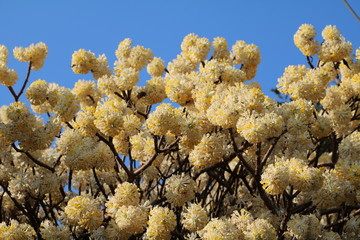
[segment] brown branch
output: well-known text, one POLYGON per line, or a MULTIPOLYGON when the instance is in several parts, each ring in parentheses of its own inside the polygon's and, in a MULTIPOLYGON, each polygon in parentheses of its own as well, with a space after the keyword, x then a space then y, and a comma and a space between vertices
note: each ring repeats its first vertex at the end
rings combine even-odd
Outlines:
POLYGON ((121 159, 118 154, 116 150, 114 145, 111 140, 107 140, 106 138, 102 136, 98 133, 96 133, 96 136, 108 146, 112 152, 118 163, 119 163, 126 173, 128 177, 128 181, 131 182, 133 181, 135 176, 134 173, 129 170, 129 169, 121 159))
POLYGON ((101 184, 96 173, 96 170, 94 166, 92 169, 92 170, 96 183, 98 186, 100 190, 104 196, 107 201, 108 199, 108 197, 103 186, 101 184))
POLYGON ((51 171, 53 174, 55 171, 55 169, 40 161, 35 158, 28 152, 20 149, 16 147, 16 146, 14 143, 11 145, 16 152, 24 153, 28 158, 29 158, 36 164, 51 171))
POLYGON ((14 100, 18 101, 18 100, 23 93, 25 89, 29 79, 32 65, 32 64, 31 60, 29 63, 26 77, 22 87, 20 91, 17 95, 16 99, 14 100))

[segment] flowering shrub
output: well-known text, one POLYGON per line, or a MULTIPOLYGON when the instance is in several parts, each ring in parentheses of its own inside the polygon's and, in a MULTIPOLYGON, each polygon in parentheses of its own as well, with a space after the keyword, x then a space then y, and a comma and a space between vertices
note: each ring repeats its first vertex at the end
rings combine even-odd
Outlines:
POLYGON ((16 60, 29 63, 28 74, 18 94, 12 87, 19 81, 16 71, 7 67, 8 49, 0 45, 0 83, 9 89, 14 98, 13 104, 0 107, 0 239, 143 239, 156 240, 179 239, 203 239, 208 240, 231 239, 358 239, 360 232, 360 48, 354 55, 351 43, 347 42, 335 26, 326 26, 322 33, 323 42, 317 41, 315 27, 304 23, 294 35, 294 43, 306 57, 307 65, 288 66, 278 81, 277 92, 288 96, 290 101, 278 102, 263 93, 259 84, 250 80, 254 78, 261 59, 259 47, 239 40, 229 50, 227 41, 220 37, 210 40, 191 33, 181 43, 181 53, 167 65, 149 49, 133 45, 129 38, 122 41, 115 52, 117 59, 114 69, 110 69, 105 55, 98 55, 83 49, 74 52, 71 65, 75 74, 92 73, 94 80, 80 80, 70 89, 39 79, 28 85, 30 72, 42 69, 48 50, 44 43, 13 49, 16 60), (142 69, 147 69, 150 78, 144 87, 137 86, 142 69), (21 102, 20 97, 25 93, 28 103, 21 102), (167 97, 174 103, 163 103, 167 97))

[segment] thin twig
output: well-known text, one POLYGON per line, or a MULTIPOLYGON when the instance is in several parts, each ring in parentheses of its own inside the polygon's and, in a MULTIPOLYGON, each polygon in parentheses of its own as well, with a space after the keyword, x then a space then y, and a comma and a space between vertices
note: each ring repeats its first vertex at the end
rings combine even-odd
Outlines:
POLYGON ((348 0, 343 0, 343 1, 346 6, 356 19, 360 22, 360 18, 353 9, 347 1, 348 0))

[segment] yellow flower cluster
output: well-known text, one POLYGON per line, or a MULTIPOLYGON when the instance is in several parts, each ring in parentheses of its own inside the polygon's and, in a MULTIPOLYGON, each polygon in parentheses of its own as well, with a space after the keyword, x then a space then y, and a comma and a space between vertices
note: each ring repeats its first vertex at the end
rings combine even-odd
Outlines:
POLYGON ((125 205, 121 206, 117 209, 115 217, 115 221, 119 229, 122 233, 127 235, 129 236, 140 233, 144 232, 146 228, 148 217, 148 213, 146 209, 138 206, 134 206, 130 205, 127 206, 125 205))
POLYGON ((19 47, 14 48, 13 52, 14 56, 18 61, 23 62, 31 62, 31 69, 36 70, 38 70, 42 68, 44 64, 45 59, 47 56, 48 52, 48 48, 45 43, 40 42, 36 44, 32 44, 28 47, 27 48, 19 47))
POLYGON ((214 134, 207 134, 203 136, 199 144, 194 147, 193 151, 191 151, 189 156, 189 160, 192 166, 194 166, 196 170, 200 170, 207 167, 211 166, 221 161, 224 154, 224 144, 225 140, 223 134, 212 133, 214 134))
POLYGON ((20 223, 16 220, 12 219, 9 225, 8 225, 4 222, 0 222, 0 239, 16 239, 23 240, 28 239, 32 239, 34 238, 36 233, 35 232, 33 228, 28 224, 24 223, 20 223))
POLYGON ((80 50, 74 52, 72 56, 72 60, 71 65, 73 72, 77 74, 86 74, 91 71, 95 79, 98 79, 103 76, 107 76, 111 74, 111 70, 109 68, 106 56, 103 54, 96 58, 94 53, 90 51, 86 51, 85 49, 78 49, 80 50))
POLYGON ((197 190, 196 182, 189 176, 188 176, 184 174, 180 175, 174 175, 172 176, 167 180, 166 191, 165 195, 168 201, 174 206, 175 206, 179 207, 183 205, 187 202, 192 200, 195 198, 195 194, 197 190))
POLYGON ((321 188, 323 181, 323 177, 321 172, 318 168, 308 167, 304 161, 300 159, 293 158, 289 159, 281 158, 277 158, 275 163, 268 166, 267 167, 262 175, 262 180, 261 182, 266 192, 273 195, 280 194, 290 185, 294 187, 295 189, 303 191, 314 191, 321 188))
POLYGON ((8 69, 7 65, 8 55, 8 50, 5 45, 0 45, 0 84, 4 85, 9 87, 15 85, 16 82, 18 78, 17 72, 13 69, 8 69))
POLYGON ((313 239, 317 239, 321 232, 321 227, 319 223, 320 223, 316 216, 312 214, 310 215, 301 215, 297 214, 292 216, 287 225, 288 227, 288 233, 293 237, 300 240, 313 239))
POLYGON ((216 239, 229 240, 240 239, 244 239, 244 236, 242 232, 233 224, 228 220, 227 219, 223 219, 213 218, 203 229, 199 231, 199 234, 202 240, 212 240, 216 239))
POLYGON ((146 122, 146 126, 149 130, 152 133, 156 135, 165 135, 168 133, 179 135, 181 132, 181 125, 183 121, 182 118, 182 114, 180 110, 175 108, 168 103, 161 103, 155 110, 155 111, 150 114, 149 117, 146 122))
POLYGON ((135 184, 127 183, 129 182, 125 182, 123 183, 118 185, 115 191, 115 194, 111 197, 109 199, 105 205, 107 208, 107 212, 110 216, 115 217, 117 212, 120 206, 138 206, 140 202, 140 195, 139 190, 135 184))
POLYGON ((65 208, 64 211, 65 218, 68 223, 89 230, 93 230, 99 227, 103 220, 103 214, 97 201, 88 196, 80 195, 70 199, 65 208))
POLYGON ((61 226, 63 227, 56 226, 48 220, 45 220, 45 221, 41 223, 41 230, 40 230, 42 237, 46 240, 66 240, 71 239, 71 233, 68 227, 69 226, 61 226))
POLYGON ((182 218, 182 223, 186 229, 192 232, 194 232, 199 231, 205 227, 208 222, 208 216, 204 208, 202 208, 200 204, 194 204, 190 204, 189 205, 185 210, 183 213, 182 218))
POLYGON ((176 217, 173 211, 166 207, 164 207, 154 206, 150 211, 148 222, 148 226, 147 228, 146 235, 149 240, 155 240, 159 239, 163 240, 167 240, 171 239, 171 231, 175 230, 176 224, 176 217))
POLYGON ((316 31, 313 25, 309 24, 304 24, 299 27, 299 28, 297 32, 295 33, 294 38, 294 43, 305 56, 312 56, 318 53, 320 46, 319 42, 314 39, 316 36, 316 31))

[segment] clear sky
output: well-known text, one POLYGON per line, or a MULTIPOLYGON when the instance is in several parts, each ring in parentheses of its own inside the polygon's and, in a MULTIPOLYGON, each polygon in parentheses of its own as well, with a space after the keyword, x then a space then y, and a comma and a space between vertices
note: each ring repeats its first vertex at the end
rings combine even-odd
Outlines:
MULTIPOLYGON (((43 42, 48 45, 49 53, 44 66, 40 71, 32 71, 30 78, 30 83, 40 78, 67 87, 72 88, 78 79, 92 79, 91 75, 78 75, 73 73, 70 67, 72 53, 81 48, 100 54, 106 54, 111 68, 115 60, 115 51, 119 42, 126 38, 131 38, 135 45, 142 45, 153 50, 155 56, 163 58, 167 62, 171 61, 180 51, 180 44, 184 36, 191 33, 211 39, 219 36, 227 38, 230 48, 237 40, 241 40, 258 45, 261 51, 262 59, 255 80, 261 83, 265 92, 272 97, 270 89, 275 87, 278 79, 283 73, 284 68, 289 65, 306 64, 306 59, 295 46, 293 42, 293 35, 301 24, 309 23, 314 25, 318 33, 318 38, 321 42, 321 31, 327 25, 336 25, 348 41, 352 41, 354 49, 360 48, 360 25, 347 9, 341 0, 301 0, 293 1, 277 0, 273 1, 265 0, 250 1, 238 0, 224 0, 220 1, 204 0, 165 1, 149 0, 138 1, 104 0, 63 0, 59 1, 47 0, 0 0, 0 44, 6 45, 11 53, 14 47, 21 46, 26 47, 32 43, 43 42)), ((19 74, 19 82, 24 81, 27 64, 18 62, 10 55, 8 67, 17 70, 19 74)), ((13 100, 7 88, 0 85, 0 105, 10 104, 13 100)), ((360 0, 348 0, 354 9, 360 14, 360 0)), ((147 76, 143 76, 140 85, 144 85, 147 76)), ((21 84, 17 84, 14 88, 18 91, 21 84)), ((25 101, 24 95, 20 100, 25 101)))

